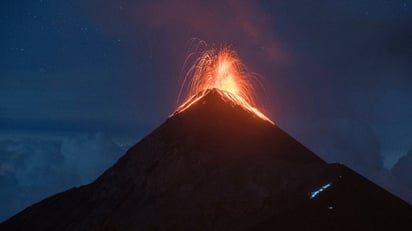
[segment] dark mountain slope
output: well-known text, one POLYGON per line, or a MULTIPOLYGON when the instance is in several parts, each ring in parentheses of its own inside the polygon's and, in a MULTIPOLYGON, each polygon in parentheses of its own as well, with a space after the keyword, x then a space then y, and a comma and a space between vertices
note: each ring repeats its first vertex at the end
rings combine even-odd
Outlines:
POLYGON ((368 230, 377 230, 397 229, 412 222, 412 210, 410 206, 344 166, 326 163, 275 125, 258 117, 223 97, 219 90, 209 90, 206 95, 183 112, 174 115, 158 128, 129 150, 124 156, 93 183, 58 194, 29 207, 0 225, 0 230, 270 230, 274 229, 293 230, 297 229, 344 230, 362 228, 368 230), (324 190, 315 192, 324 186, 324 190))

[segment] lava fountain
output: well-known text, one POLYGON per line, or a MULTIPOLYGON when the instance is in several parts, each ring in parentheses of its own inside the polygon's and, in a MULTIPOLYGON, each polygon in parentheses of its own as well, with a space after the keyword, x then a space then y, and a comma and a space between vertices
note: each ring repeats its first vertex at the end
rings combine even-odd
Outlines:
POLYGON ((226 48, 208 50, 203 52, 186 74, 185 80, 189 79, 188 88, 188 97, 176 110, 174 114, 180 113, 188 108, 193 104, 199 100, 206 94, 208 89, 218 89, 218 91, 224 98, 263 119, 273 124, 271 120, 256 108, 255 91, 252 81, 253 76, 247 72, 245 67, 242 63, 235 51, 225 47, 226 48))

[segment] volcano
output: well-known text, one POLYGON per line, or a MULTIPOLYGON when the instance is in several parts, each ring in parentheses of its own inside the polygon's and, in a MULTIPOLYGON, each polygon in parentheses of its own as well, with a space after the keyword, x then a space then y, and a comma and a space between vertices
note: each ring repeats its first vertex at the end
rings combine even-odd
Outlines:
POLYGON ((27 208, 0 225, 0 230, 135 230, 401 230, 412 226, 412 209, 410 205, 343 165, 327 163, 271 122, 262 118, 231 100, 220 89, 209 89, 183 110, 172 115, 159 127, 131 148, 110 168, 91 184, 71 189, 48 198, 27 208))

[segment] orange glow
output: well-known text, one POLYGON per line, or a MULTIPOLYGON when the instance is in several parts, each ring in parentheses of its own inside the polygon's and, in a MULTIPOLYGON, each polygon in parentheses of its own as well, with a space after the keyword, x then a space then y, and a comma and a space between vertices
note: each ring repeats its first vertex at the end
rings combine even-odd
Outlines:
POLYGON ((185 110, 202 98, 208 89, 218 89, 220 94, 225 97, 224 99, 242 107, 246 110, 267 121, 274 123, 256 108, 253 85, 251 81, 252 76, 246 72, 245 68, 238 57, 236 53, 228 48, 223 48, 219 50, 214 49, 203 52, 201 56, 196 60, 194 65, 189 70, 185 78, 190 78, 189 89, 189 97, 179 106, 174 114, 176 114, 185 110))

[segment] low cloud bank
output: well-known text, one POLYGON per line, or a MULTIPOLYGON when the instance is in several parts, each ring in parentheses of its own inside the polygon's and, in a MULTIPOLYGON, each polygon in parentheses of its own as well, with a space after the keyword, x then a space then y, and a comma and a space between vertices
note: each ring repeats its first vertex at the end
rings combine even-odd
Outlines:
POLYGON ((122 145, 115 143, 111 137, 101 133, 94 134, 80 134, 57 138, 22 138, 6 139, 0 140, 0 189, 0 202, 1 206, 0 215, 0 221, 5 219, 18 212, 24 208, 46 197, 58 192, 68 189, 72 187, 90 183, 115 162, 126 150, 126 145, 122 145))

